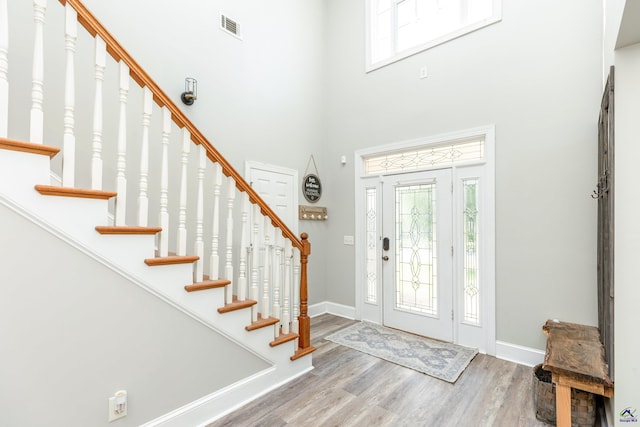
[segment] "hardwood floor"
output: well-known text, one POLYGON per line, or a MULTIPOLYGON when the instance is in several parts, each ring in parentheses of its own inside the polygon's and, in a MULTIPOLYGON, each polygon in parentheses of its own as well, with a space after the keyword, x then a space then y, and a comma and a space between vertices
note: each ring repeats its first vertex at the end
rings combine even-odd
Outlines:
POLYGON ((525 427, 547 425, 535 419, 532 390, 532 368, 501 360, 481 354, 477 355, 454 385, 328 341, 323 337, 355 322, 350 320, 330 315, 323 315, 312 319, 312 344, 318 348, 313 355, 314 370, 211 424, 207 427, 236 426, 262 426, 267 427, 290 426, 395 426, 473 427, 486 426, 525 427))

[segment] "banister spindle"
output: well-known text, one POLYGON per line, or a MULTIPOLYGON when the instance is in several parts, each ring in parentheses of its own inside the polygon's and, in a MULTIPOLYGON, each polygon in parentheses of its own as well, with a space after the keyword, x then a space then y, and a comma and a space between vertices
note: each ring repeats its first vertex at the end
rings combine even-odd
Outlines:
POLYGON ((160 191, 160 199, 159 224, 162 230, 158 235, 158 241, 159 257, 168 257, 169 225, 168 198, 168 186, 169 182, 168 169, 168 152, 171 130, 171 113, 165 105, 162 109, 161 151, 160 191))
POLYGON ((91 174, 91 188, 95 190, 102 190, 103 173, 102 150, 103 112, 103 90, 104 72, 106 65, 106 45, 104 41, 101 37, 97 36, 95 38, 95 94, 94 105, 93 128, 92 151, 91 174))
POLYGON ((289 239, 285 239, 285 243, 284 256, 285 260, 284 273, 284 290, 281 325, 282 325, 282 333, 287 335, 291 331, 290 327, 291 317, 290 307, 292 279, 291 281, 292 273, 292 264, 293 250, 291 241, 289 239))
POLYGON ((75 123, 74 115, 75 113, 75 75, 74 71, 76 43, 77 37, 77 13, 68 2, 65 6, 65 46, 66 58, 64 108, 63 160, 62 177, 62 185, 65 187, 74 187, 75 183, 75 156, 76 146, 74 129, 75 123))
POLYGON ((280 228, 275 228, 274 237, 274 249, 273 272, 273 308, 272 317, 281 319, 281 304, 280 300, 281 280, 281 270, 282 266, 281 263, 282 245, 282 236, 280 228))
POLYGON ((142 131, 140 166, 139 194, 138 199, 138 226, 145 227, 148 225, 148 180, 149 158, 149 135, 152 111, 152 93, 149 88, 145 86, 143 90, 143 108, 142 131))
POLYGON ((250 203, 247 193, 241 193, 241 204, 242 208, 241 215, 241 231, 240 250, 239 273, 237 291, 239 300, 247 300, 247 279, 246 275, 247 265, 247 237, 248 233, 247 229, 248 225, 247 225, 249 213, 248 211, 250 203))
MULTIPOLYGON (((234 271, 233 266, 233 209, 236 192, 235 181, 231 176, 228 180, 227 207, 228 208, 227 223, 226 245, 225 274, 225 278, 233 282, 233 275, 234 271)), ((232 303, 233 299, 232 285, 228 285, 226 295, 226 303, 232 303)))
POLYGON ((270 297, 270 288, 269 284, 270 280, 270 267, 271 261, 270 257, 271 251, 270 245, 271 221, 268 216, 264 216, 264 225, 263 229, 264 237, 264 254, 263 277, 262 315, 262 317, 266 318, 270 317, 270 308, 271 304, 270 297))
POLYGON ((191 144, 191 136, 189 131, 183 127, 182 142, 181 171, 179 210, 179 220, 177 240, 177 249, 176 251, 178 256, 186 256, 187 236, 186 220, 187 200, 187 182, 188 160, 191 144))
MULTIPOLYGON (((251 206, 253 210, 252 215, 252 224, 253 222, 251 245, 251 282, 250 297, 252 300, 259 301, 259 243, 259 234, 261 217, 260 207, 257 203, 251 206)), ((253 322, 257 321, 258 317, 259 308, 254 306, 252 313, 252 320, 253 322)))
POLYGON ((8 118, 9 92, 8 73, 9 65, 8 61, 9 43, 8 27, 9 27, 8 11, 7 0, 0 0, 0 137, 8 138, 8 118))
POLYGON ((47 4, 47 0, 34 0, 33 4, 35 25, 34 32, 33 66, 32 71, 32 104, 30 114, 30 142, 43 144, 44 140, 44 115, 43 110, 44 94, 43 90, 44 80, 44 32, 45 16, 47 4))
POLYGON ((300 260, 301 256, 300 251, 295 246, 293 249, 293 259, 292 257, 293 265, 293 279, 291 288, 293 292, 293 298, 292 296, 293 305, 292 303, 293 308, 291 324, 291 328, 292 332, 299 333, 299 315, 300 313, 299 308, 300 286, 299 288, 300 278, 300 260))
POLYGON ((126 226, 127 183, 126 172, 126 156, 127 134, 127 108, 129 85, 129 67, 121 60, 119 66, 119 118, 118 131, 117 154, 117 162, 116 166, 117 172, 116 185, 117 195, 115 203, 115 226, 126 226))
POLYGON ((203 268, 204 246, 203 238, 204 208, 204 177, 207 157, 205 148, 201 145, 198 146, 199 154, 199 159, 197 177, 198 175, 196 218, 195 255, 199 257, 199 260, 195 263, 194 282, 203 282, 203 268))
POLYGON ((222 182, 222 172, 220 164, 216 163, 214 164, 213 203, 212 226, 212 235, 211 250, 209 270, 209 280, 217 280, 220 278, 219 273, 219 228, 220 221, 219 204, 222 182))

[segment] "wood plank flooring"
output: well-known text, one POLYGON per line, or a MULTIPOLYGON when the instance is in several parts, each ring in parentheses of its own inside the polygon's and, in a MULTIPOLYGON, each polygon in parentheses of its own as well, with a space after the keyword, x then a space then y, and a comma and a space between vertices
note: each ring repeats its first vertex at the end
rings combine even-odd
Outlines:
POLYGON ((481 354, 477 355, 454 385, 328 341, 324 337, 355 322, 350 320, 330 315, 323 315, 312 319, 312 343, 317 349, 313 356, 314 370, 211 424, 207 427, 236 426, 260 426, 269 427, 290 426, 355 427, 393 426, 476 427, 485 426, 530 427, 547 425, 535 419, 532 390, 532 368, 501 360, 481 354))

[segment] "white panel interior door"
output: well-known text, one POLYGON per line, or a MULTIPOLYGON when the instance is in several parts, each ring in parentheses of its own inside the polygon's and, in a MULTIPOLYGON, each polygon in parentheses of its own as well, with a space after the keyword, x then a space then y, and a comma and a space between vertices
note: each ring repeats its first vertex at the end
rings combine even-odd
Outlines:
POLYGON ((384 178, 383 190, 383 323, 387 326, 446 341, 453 341, 453 315, 452 208, 452 173, 449 169, 400 174, 384 178))
POLYGON ((297 171, 295 170, 254 162, 246 162, 246 173, 245 175, 253 188, 259 195, 289 228, 297 235, 298 231, 297 206, 298 205, 297 178, 297 171))

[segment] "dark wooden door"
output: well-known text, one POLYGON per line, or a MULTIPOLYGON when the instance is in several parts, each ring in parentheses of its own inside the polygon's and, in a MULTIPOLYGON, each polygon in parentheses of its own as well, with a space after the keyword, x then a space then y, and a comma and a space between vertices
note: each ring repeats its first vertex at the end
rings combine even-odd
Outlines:
POLYGON ((599 326, 602 342, 605 348, 605 355, 609 365, 609 375, 613 379, 614 369, 614 68, 612 65, 603 95, 599 119, 598 158, 598 182, 596 191, 593 197, 598 199, 597 232, 597 277, 599 326))

